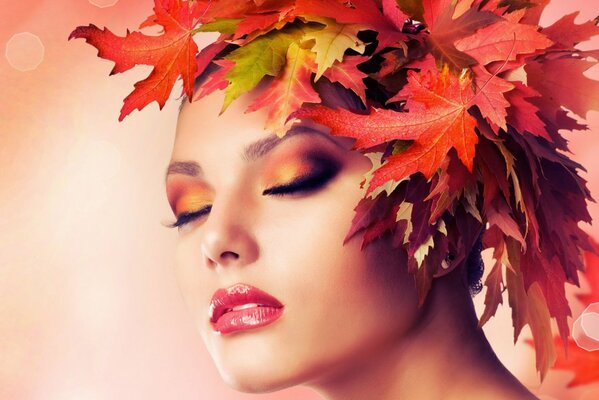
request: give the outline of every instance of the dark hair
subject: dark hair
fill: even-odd
[[[482,251],[482,233],[477,239],[472,248],[468,256],[466,263],[467,280],[471,296],[473,297],[480,293],[483,287],[482,281],[481,279],[484,272],[484,264],[481,253]]]

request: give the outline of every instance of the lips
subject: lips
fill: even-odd
[[[265,292],[253,286],[241,283],[239,283],[224,289],[220,289],[215,292],[211,301],[209,311],[210,322],[212,323],[214,330],[222,334],[230,333],[241,330],[252,329],[267,325],[273,322],[282,315],[283,305],[277,299]]]

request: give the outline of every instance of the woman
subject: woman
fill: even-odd
[[[588,62],[587,53],[574,48],[594,28],[577,26],[567,18],[542,31],[536,26],[543,6],[497,1],[447,1],[417,2],[357,0],[351,2],[310,0],[193,2],[168,0],[156,1],[155,14],[141,26],[162,25],[164,36],[145,36],[137,31],[122,39],[93,26],[77,28],[70,36],[84,38],[117,63],[112,72],[121,72],[143,62],[156,67],[126,100],[120,118],[156,99],[162,107],[177,76],[182,75],[185,95],[194,101],[183,104],[166,182],[168,198],[178,226],[177,274],[182,293],[200,333],[223,378],[232,386],[247,392],[267,392],[295,385],[309,385],[328,399],[475,399],[534,398],[499,362],[479,327],[494,314],[506,288],[512,312],[516,339],[525,324],[532,329],[541,377],[555,360],[550,318],[555,318],[563,340],[567,339],[569,310],[563,283],[578,283],[577,270],[582,270],[581,250],[591,250],[588,238],[576,223],[589,220],[585,201],[591,197],[576,170],[582,167],[561,154],[567,147],[558,130],[578,127],[561,107],[583,114],[590,108],[593,88],[573,65]],[[478,322],[470,297],[480,290],[480,249],[493,247],[496,262],[486,280],[485,311]],[[199,31],[218,31],[222,35],[199,53],[191,37]],[[568,96],[559,90],[564,68],[572,74]]]
[[[389,235],[362,249],[359,235],[342,244],[354,214],[354,207],[365,194],[358,185],[372,165],[364,155],[350,150],[352,140],[331,137],[321,128],[298,126],[281,139],[263,129],[264,113],[244,114],[247,100],[234,103],[222,116],[217,115],[223,99],[219,92],[182,107],[167,182],[168,199],[178,219],[177,277],[184,298],[197,327],[224,380],[234,388],[248,392],[267,392],[295,385],[308,385],[328,399],[517,399],[534,398],[500,363],[479,327],[469,291],[465,265],[435,280],[424,307],[420,309],[413,278],[407,272],[405,252],[393,247]],[[220,302],[213,299],[224,289],[229,295],[223,308],[251,307],[230,312],[233,322],[224,322],[228,314],[215,318]],[[265,300],[234,295],[249,291],[268,294]],[[262,301],[268,303],[268,308],[252,306]]]

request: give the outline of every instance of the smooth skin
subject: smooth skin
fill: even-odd
[[[344,245],[343,241],[352,221],[355,206],[365,194],[359,185],[372,164],[364,155],[350,150],[353,139],[335,137],[309,129],[269,143],[269,151],[255,158],[243,153],[253,143],[262,142],[273,135],[264,129],[265,113],[244,113],[250,99],[236,100],[221,117],[222,92],[185,104],[180,114],[171,162],[196,162],[203,170],[196,176],[188,176],[193,171],[180,168],[166,178],[170,204],[178,213],[177,205],[210,204],[209,212],[180,227],[176,258],[176,273],[180,290],[201,337],[225,382],[237,390],[254,393],[269,392],[297,385],[308,385],[328,400],[467,399],[535,399],[500,363],[477,324],[476,317],[461,268],[435,279],[426,304],[419,310],[414,280],[406,271],[406,252],[392,247],[388,238],[383,237],[361,250],[362,237],[356,235]],[[226,335],[215,332],[208,318],[210,299],[215,291],[241,282],[255,286],[277,298],[284,306],[283,316],[268,326]],[[268,195],[263,192],[300,172],[320,170],[306,161],[306,154],[317,151],[338,168],[336,174],[317,188],[280,195]],[[188,188],[201,187],[200,203],[179,201]]]

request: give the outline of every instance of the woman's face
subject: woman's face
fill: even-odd
[[[198,330],[222,377],[231,387],[248,392],[272,391],[299,384],[318,384],[359,364],[366,358],[382,354],[412,326],[416,313],[416,296],[412,277],[406,273],[404,253],[392,248],[384,237],[361,250],[362,235],[356,235],[344,245],[343,241],[354,216],[354,209],[365,192],[358,186],[371,165],[366,157],[350,149],[351,139],[334,137],[307,127],[298,127],[281,139],[263,129],[265,115],[259,112],[244,114],[248,103],[238,99],[219,117],[222,95],[214,94],[185,106],[180,115],[167,183],[168,198],[173,211],[185,224],[179,227],[176,267],[178,283]],[[255,304],[235,309],[225,320],[215,323],[211,301],[215,292],[234,294],[239,284],[250,285],[277,299],[283,307],[266,309],[273,318],[262,321]],[[199,212],[188,217],[183,214]]]

